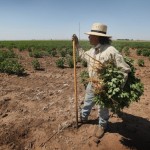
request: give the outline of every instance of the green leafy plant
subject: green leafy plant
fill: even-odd
[[[128,79],[126,82],[125,86],[123,88],[122,86],[124,83],[124,76],[122,72],[121,73],[120,68],[117,68],[113,62],[114,61],[112,61],[107,64],[103,66],[100,72],[100,78],[102,79],[103,83],[100,91],[97,95],[97,92],[95,98],[95,103],[100,104],[105,107],[111,108],[113,112],[117,113],[118,112],[125,107],[127,107],[131,104],[130,103],[135,101],[137,102],[140,98],[144,91],[144,87],[140,80],[136,77],[135,76],[135,69],[132,63],[132,60],[128,59],[130,58],[125,58],[126,63],[131,67],[131,71],[128,75]]]
[[[69,56],[66,58],[67,63],[70,68],[73,68],[74,66],[74,64],[73,57]]]
[[[150,50],[145,48],[142,50],[142,55],[148,57],[150,56]]]
[[[130,66],[131,70],[131,71],[128,75],[128,80],[127,78],[126,84],[125,83],[124,76],[120,68],[117,68],[116,65],[113,60],[110,61],[106,63],[101,66],[100,70],[98,70],[98,77],[94,79],[90,78],[87,80],[88,77],[84,75],[84,72],[81,77],[83,84],[88,83],[85,81],[92,81],[95,96],[94,100],[96,104],[103,106],[101,107],[106,107],[111,109],[114,113],[117,113],[125,107],[128,107],[132,102],[137,101],[135,102],[139,101],[140,97],[143,93],[144,91],[144,87],[140,80],[136,77],[135,76],[135,70],[136,70],[133,64],[133,60],[129,58],[125,57],[125,59],[126,63]],[[123,86],[124,84],[125,84],[125,86]],[[85,76],[86,78],[83,77]]]
[[[57,52],[55,48],[51,49],[49,49],[47,50],[50,55],[54,57],[57,55]]]
[[[142,50],[141,49],[137,49],[136,52],[137,55],[141,55],[142,54]]]
[[[89,73],[85,70],[81,72],[80,75],[80,81],[84,86],[86,88],[89,81]]]
[[[55,61],[57,62],[55,62],[57,67],[62,68],[64,68],[64,58],[59,58],[59,59]]]
[[[13,58],[17,57],[13,50],[0,50],[0,62],[1,62],[8,58]]]
[[[70,54],[68,55],[73,56],[73,52],[72,49],[67,49],[67,54]]]
[[[61,57],[65,57],[67,53],[68,52],[64,49],[60,51],[60,53]]]
[[[16,60],[12,59],[8,58],[10,59],[6,59],[0,63],[0,72],[6,73],[10,74],[23,75],[25,70],[24,69],[20,63]]]
[[[130,54],[130,52],[129,47],[125,47],[124,46],[123,51],[125,55],[125,56],[129,56]]]
[[[138,65],[142,67],[143,67],[145,63],[143,59],[138,59]]]
[[[38,59],[34,59],[33,61],[32,59],[32,65],[35,70],[40,70],[41,68],[40,61],[39,63]]]
[[[46,51],[42,50],[35,49],[37,50],[33,50],[29,51],[29,56],[31,57],[38,58],[42,58],[44,56],[48,56],[50,54]]]

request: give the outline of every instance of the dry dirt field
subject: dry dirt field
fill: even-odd
[[[73,69],[69,68],[61,69],[56,67],[55,63],[56,57],[48,57],[40,58],[39,60],[44,69],[39,71],[34,71],[31,64],[31,58],[26,51],[17,53],[22,57],[21,61],[25,68],[28,75],[21,77],[14,75],[0,74],[0,150],[132,150],[150,150],[150,91],[149,93],[150,85],[150,61],[145,57],[135,55],[135,50],[131,50],[131,56],[135,61],[138,58],[144,58],[145,62],[145,67],[139,67],[135,62],[135,66],[137,69],[136,74],[144,84],[144,94],[138,103],[132,103],[129,108],[124,109],[121,116],[118,116],[110,112],[109,126],[107,131],[99,143],[93,142],[90,131],[98,123],[97,114],[97,107],[94,107],[89,118],[89,122],[86,124],[78,124],[78,128],[77,130],[75,120],[76,116],[74,98],[74,76]],[[84,88],[80,81],[79,75],[82,68],[78,67],[77,69],[78,85],[78,95],[79,107],[84,97]]]

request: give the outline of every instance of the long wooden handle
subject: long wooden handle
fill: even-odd
[[[76,51],[75,42],[73,39],[73,54],[74,68],[74,92],[75,96],[74,94],[75,98],[75,107],[76,111],[75,109],[76,113],[76,126],[78,129],[78,106],[77,93],[77,80],[76,75],[77,77],[76,72]]]

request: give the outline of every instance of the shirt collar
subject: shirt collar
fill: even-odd
[[[94,48],[94,53],[95,55],[99,53],[100,48],[101,44],[97,44]]]
[[[100,48],[101,44],[100,43],[98,44],[94,47],[96,49]]]

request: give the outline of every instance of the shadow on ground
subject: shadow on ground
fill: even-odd
[[[113,123],[109,122],[109,127],[108,132],[113,133],[117,133],[123,136],[120,142],[124,145],[130,148],[130,149],[145,150],[149,150],[150,148],[150,121],[141,117],[140,117],[125,113],[120,113],[119,116],[124,121],[116,123]]]

